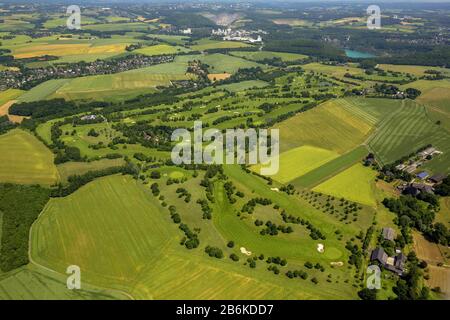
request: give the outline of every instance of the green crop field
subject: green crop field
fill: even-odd
[[[405,100],[400,107],[385,119],[378,127],[368,142],[370,149],[374,151],[377,157],[385,164],[390,163],[428,144],[433,144],[445,153],[429,162],[428,166],[432,169],[441,170],[447,170],[448,166],[447,150],[450,148],[450,134],[431,121],[427,114],[425,107],[411,100]]]
[[[101,300],[124,299],[129,299],[126,295],[114,291],[101,289],[89,285],[83,284],[82,290],[68,290],[66,283],[66,276],[46,270],[32,264],[4,275],[0,275],[0,299],[3,300],[67,300],[71,299],[76,300]]]
[[[298,292],[298,284],[284,277],[272,275],[262,265],[253,270],[225,259],[221,261],[209,258],[199,248],[190,252],[178,244],[177,227],[171,222],[167,211],[154,202],[152,197],[140,184],[125,176],[115,176],[97,180],[64,199],[51,200],[32,229],[32,242],[31,255],[34,261],[62,273],[69,263],[81,266],[85,280],[90,284],[123,290],[138,298],[237,298],[245,296],[246,288],[260,298],[308,298],[353,296],[352,286],[322,282],[318,287],[307,280],[302,283],[302,290]],[[179,207],[183,218],[190,226],[201,225],[201,247],[211,244],[225,246],[224,239],[234,239],[240,246],[244,246],[257,253],[280,254],[287,258],[294,268],[296,263],[309,259],[326,262],[345,258],[344,244],[332,239],[324,241],[326,249],[324,257],[317,253],[315,243],[305,235],[293,236],[298,247],[293,247],[288,236],[273,239],[263,238],[248,224],[236,217],[225,202],[223,190],[219,187],[216,192],[217,200],[213,224],[201,219],[200,209],[197,204],[188,204],[184,209],[178,205],[184,202],[175,195],[176,186],[169,186],[162,189],[169,202]],[[237,182],[241,173],[239,166],[227,172],[233,180],[247,195],[253,189],[263,196],[271,197],[292,212],[299,212],[294,208],[304,208],[300,211],[330,235],[339,224],[325,215],[319,215],[311,208],[305,208],[300,199],[294,200],[272,191],[255,177],[248,176],[244,184]],[[192,194],[201,196],[202,192],[198,185],[199,180],[189,179],[186,186]],[[348,276],[345,269],[327,269],[342,281]],[[341,226],[348,232],[357,232],[352,226]],[[210,290],[204,290],[204,280],[208,279]],[[184,285],[178,286],[181,273]],[[214,224],[220,232],[214,231]]]
[[[361,164],[355,164],[355,165],[331,178],[313,189],[314,191],[323,193],[338,197],[342,197],[346,199],[371,206],[375,206],[376,204],[374,180],[377,174],[376,172],[369,168],[365,167]]]
[[[32,135],[22,130],[17,129],[0,136],[0,182],[9,182],[27,184],[36,184],[51,185],[57,182],[58,178],[58,174],[56,168],[53,163],[53,154],[38,140]]]
[[[269,85],[265,82],[260,80],[248,80],[250,81],[246,81],[235,83],[227,84],[219,86],[219,88],[227,90],[233,92],[241,92],[251,88],[263,88]]]
[[[289,61],[289,62],[306,59],[308,57],[300,54],[288,53],[279,52],[263,51],[235,51],[230,53],[235,56],[255,61],[260,61],[268,59],[278,58],[284,61]]]
[[[70,79],[53,79],[55,80],[50,80],[43,83],[35,87],[21,95],[18,100],[21,102],[28,102],[35,101],[44,100],[51,96],[55,92],[66,84],[70,82]]]
[[[364,142],[369,135],[373,127],[369,121],[365,121],[359,116],[342,107],[334,101],[330,101],[325,103],[306,112],[295,116],[287,120],[276,126],[280,131],[280,147],[282,152],[303,145],[309,145],[333,151],[340,154],[346,153]]]
[[[0,94],[0,107],[7,102],[11,100],[14,100],[24,93],[24,91],[16,89],[7,89],[9,90],[1,91]]]
[[[202,39],[198,41],[197,41],[195,45],[191,46],[191,49],[197,51],[202,51],[212,49],[222,49],[227,48],[231,49],[236,48],[249,47],[251,46],[247,44],[242,42],[230,41],[221,41],[206,39]]]
[[[86,173],[90,171],[96,171],[112,167],[123,166],[126,162],[121,158],[117,159],[103,159],[95,161],[87,162],[67,162],[56,166],[60,176],[61,182],[67,182],[67,178],[73,175],[81,175]]]
[[[305,145],[300,147],[294,148],[288,151],[281,153],[279,157],[279,170],[277,174],[272,177],[274,179],[282,183],[287,183],[313,170],[338,157],[339,155],[335,152],[315,147]],[[255,171],[259,171],[260,165],[255,166]]]
[[[134,51],[136,53],[138,53],[150,56],[157,55],[174,54],[184,52],[188,52],[189,50],[183,47],[177,46],[173,46],[165,44],[158,44],[160,45],[155,45],[141,48]]]
[[[235,57],[229,55],[216,53],[217,54],[211,54],[205,55],[200,58],[203,63],[209,64],[209,68],[210,73],[220,73],[225,72],[233,74],[237,72],[241,68],[262,67],[263,69],[267,68],[265,66],[254,62],[250,62],[245,60],[241,58]]]

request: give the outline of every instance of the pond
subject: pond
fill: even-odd
[[[347,57],[352,58],[372,58],[376,56],[372,54],[371,53],[359,51],[351,50],[345,50],[345,53]]]

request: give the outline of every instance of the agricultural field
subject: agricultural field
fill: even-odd
[[[254,299],[271,300],[448,299],[450,201],[447,176],[450,172],[450,83],[449,54],[445,49],[448,8],[439,4],[393,5],[383,9],[383,31],[366,31],[366,13],[360,6],[320,4],[219,4],[198,2],[194,4],[138,3],[87,3],[82,6],[81,29],[67,29],[65,9],[59,4],[0,4],[0,300],[149,300]],[[390,258],[381,264],[381,290],[366,290],[373,250],[381,246]],[[81,267],[82,289],[67,289],[68,266]],[[234,129],[247,135],[239,152],[229,139]],[[270,156],[270,168],[279,160],[278,171],[264,176],[264,156]],[[228,163],[208,163],[208,153],[223,159],[221,147]],[[259,133],[256,149],[250,143],[249,128]],[[392,242],[382,237],[388,226],[396,233]],[[405,266],[398,264],[398,249],[407,258]],[[237,163],[242,157],[249,161],[257,153],[257,163]],[[279,155],[272,142],[279,132]],[[429,177],[417,175],[424,170]]]
[[[382,163],[387,164],[411,153],[411,150],[416,150],[431,143],[444,153],[427,163],[426,167],[434,171],[443,171],[448,170],[448,152],[450,136],[447,132],[440,129],[438,125],[431,121],[424,106],[413,101],[403,101],[401,106],[382,122],[368,141],[369,148],[373,150]]]
[[[355,164],[355,165],[313,188],[314,191],[323,193],[337,197],[342,197],[365,205],[374,206],[376,205],[376,201],[374,193],[374,181],[376,176],[376,172],[369,168],[364,167],[362,164]]]
[[[136,53],[138,53],[150,56],[157,55],[173,54],[180,53],[188,52],[189,50],[185,48],[180,46],[176,46],[176,47],[170,45],[164,44],[158,44],[160,45],[155,45],[141,48],[134,51]]]
[[[68,198],[51,201],[32,229],[33,246],[31,250],[34,261],[45,266],[62,272],[69,261],[77,261],[81,268],[89,270],[84,276],[89,282],[98,285],[130,290],[132,295],[141,298],[156,298],[199,297],[212,298],[216,297],[237,298],[243,294],[241,286],[252,288],[257,296],[263,298],[282,298],[332,296],[337,294],[332,284],[325,286],[325,291],[320,292],[311,284],[305,283],[305,293],[294,293],[295,284],[287,280],[275,281],[275,277],[261,267],[250,273],[249,269],[227,261],[214,261],[200,252],[189,253],[171,236],[169,231],[176,232],[176,227],[169,219],[168,213],[136,182],[122,175],[98,180],[84,187]],[[234,238],[236,242],[256,251],[267,250],[269,255],[279,245],[287,246],[288,239],[276,241],[262,241],[259,245],[251,238],[258,238],[247,225],[247,236]],[[223,219],[214,222],[226,238],[232,235],[222,227],[229,221],[233,221],[231,230],[240,226],[239,219],[230,214],[222,199],[217,205],[225,209]],[[202,222],[202,241],[224,246],[223,238],[215,236],[214,232],[208,231],[208,224]],[[201,223],[199,208],[195,203],[196,210],[182,210],[183,219],[190,225],[197,221]],[[196,281],[199,272],[211,276],[214,290],[206,292]],[[324,259],[329,261],[340,257],[343,253],[342,249],[333,248],[333,240],[330,240],[329,251]],[[175,286],[176,279],[182,269],[187,288]],[[305,254],[319,257],[312,242],[305,238],[302,242],[309,243],[313,247]],[[264,187],[254,179],[249,179],[250,186],[241,186],[245,193],[248,187]],[[190,193],[202,192],[192,184],[195,180],[188,180]],[[123,211],[131,203],[133,207],[132,214],[123,215]],[[343,270],[330,271],[339,278],[344,277]],[[304,250],[295,250],[287,256],[303,255]],[[176,189],[176,186],[162,190],[167,196]],[[181,202],[170,196],[167,201],[177,204]],[[126,285],[130,281],[138,283],[133,289]],[[70,222],[72,216],[77,217],[77,223]],[[130,251],[135,252],[134,256],[123,254]],[[127,195],[128,202],[123,202],[123,195]],[[116,225],[127,226],[126,228],[115,228]],[[149,261],[157,261],[150,266],[147,265]],[[268,189],[266,193],[277,195]],[[148,206],[153,208],[149,216]],[[100,259],[96,252],[102,252]],[[166,271],[161,273],[163,265]],[[170,286],[161,286],[163,282]],[[94,210],[96,215],[89,214]],[[110,266],[114,260],[114,268]],[[117,264],[117,258],[122,262]],[[62,216],[59,212],[66,212]],[[282,254],[287,255],[289,250]]]
[[[53,163],[53,154],[38,140],[29,133],[19,129],[16,129],[0,136],[0,161],[2,165],[0,168],[0,182],[6,182],[28,184],[40,184],[48,186],[55,184],[58,180],[58,173]]]
[[[87,162],[67,162],[56,166],[62,183],[67,183],[67,178],[74,175],[81,175],[85,174],[90,171],[96,171],[106,169],[108,168],[121,166],[125,165],[125,161],[121,158],[117,159],[103,159],[95,161]]]
[[[202,39],[200,40],[195,42],[195,44],[191,46],[191,49],[195,51],[203,51],[211,49],[227,49],[240,48],[249,47],[251,46],[247,44],[242,42],[232,41],[222,41],[206,39]]]
[[[280,131],[280,147],[282,151],[286,151],[298,146],[305,145],[309,145],[329,150],[341,154],[348,152],[364,142],[371,132],[373,128],[373,124],[369,121],[365,120],[342,107],[335,101],[329,101],[315,108],[308,112],[302,113],[283,122],[277,127]]]
[[[272,177],[274,179],[282,183],[287,183],[331,161],[339,156],[337,153],[316,147],[315,148],[307,145],[291,149],[280,154],[279,162],[280,169],[277,174]],[[258,167],[254,170],[258,171]]]
[[[258,62],[260,61],[277,58],[281,59],[283,61],[291,62],[293,61],[302,60],[307,58],[307,56],[299,54],[287,53],[281,52],[259,51],[233,51],[229,54],[239,57]]]

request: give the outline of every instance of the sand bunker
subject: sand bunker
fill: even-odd
[[[335,266],[336,266],[340,267],[344,265],[345,264],[341,261],[337,261],[339,262],[331,262],[330,265]]]
[[[324,245],[319,243],[317,246],[317,250],[318,252],[323,253],[324,251]]]
[[[246,248],[242,247],[240,249],[241,253],[245,254],[245,255],[249,256],[253,253],[251,251],[247,251]]]

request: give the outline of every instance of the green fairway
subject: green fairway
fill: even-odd
[[[365,156],[366,156],[368,152],[365,146],[360,146],[353,150],[328,162],[325,164],[291,181],[292,185],[307,188],[311,188],[328,179],[359,161]]]
[[[346,199],[371,206],[376,206],[376,200],[374,190],[374,180],[377,174],[375,171],[360,164],[355,164],[355,165],[331,178],[313,189],[315,192],[320,192],[338,197],[342,197]]]
[[[53,154],[38,140],[32,135],[22,130],[16,129],[0,136],[0,182],[9,182],[27,184],[34,184],[51,185],[57,182],[58,178],[58,173],[53,162]]]
[[[267,84],[269,83],[259,80],[248,80],[250,81],[246,81],[228,84],[222,85],[218,87],[232,92],[241,92],[251,88],[263,88],[269,85]]]

